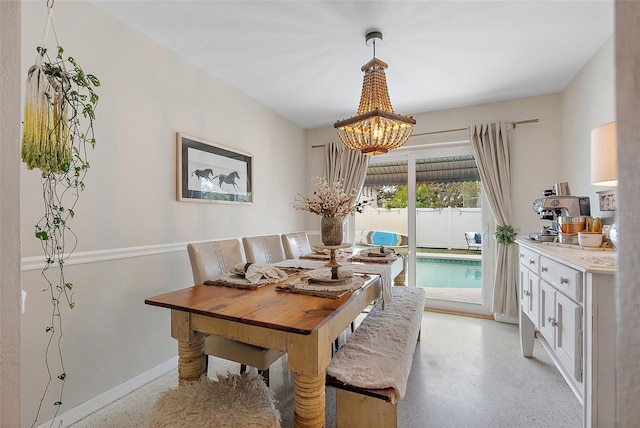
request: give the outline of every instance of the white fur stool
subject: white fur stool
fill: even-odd
[[[151,416],[150,428],[181,428],[210,427],[222,428],[255,427],[280,428],[280,414],[275,407],[272,391],[267,387],[260,376],[254,373],[249,373],[244,375],[232,374],[217,374],[218,382],[204,376],[198,381],[186,384],[169,390],[163,393],[154,406]]]

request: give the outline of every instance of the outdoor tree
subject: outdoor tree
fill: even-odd
[[[418,208],[473,207],[480,207],[480,193],[481,189],[479,181],[466,181],[464,182],[430,183],[419,183],[416,188],[416,207]],[[384,186],[378,194],[378,203],[388,209],[397,208],[406,208],[408,205],[408,190],[406,185],[401,185],[397,186]]]

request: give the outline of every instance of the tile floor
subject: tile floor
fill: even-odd
[[[517,326],[482,319],[429,312],[424,312],[422,327],[422,340],[417,346],[405,398],[399,404],[399,426],[406,428],[431,427],[435,428],[500,427],[557,428],[581,426],[581,406],[539,343],[534,347],[534,357],[530,359],[522,357],[520,352]],[[151,408],[158,394],[163,390],[176,384],[176,371],[174,370],[71,426],[77,428],[144,427]],[[283,427],[291,427],[293,418],[292,401],[292,377],[286,370],[286,356],[271,366],[271,387],[275,394],[282,415]],[[334,427],[334,390],[327,389],[327,427]],[[210,358],[210,371],[239,370],[236,365],[222,360]]]

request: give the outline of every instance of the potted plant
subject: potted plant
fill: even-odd
[[[38,59],[28,72],[25,94],[23,132],[21,156],[28,169],[39,169],[42,177],[42,193],[44,201],[44,214],[35,226],[35,237],[40,241],[44,255],[44,265],[42,275],[47,283],[45,290],[49,295],[52,304],[51,323],[44,328],[48,338],[45,360],[49,377],[33,425],[37,422],[41,407],[54,376],[60,381],[58,395],[53,404],[56,408],[56,417],[60,409],[66,376],[62,354],[62,301],[73,309],[73,284],[65,279],[64,266],[77,244],[77,238],[69,223],[75,214],[75,208],[80,193],[85,187],[84,178],[89,168],[87,157],[87,146],[93,147],[96,142],[94,135],[95,108],[99,98],[94,89],[101,84],[96,76],[85,73],[73,57],[63,57],[64,49],[58,46],[56,57],[50,58],[45,47],[37,47]],[[52,375],[50,358],[57,358],[57,364],[62,370]]]
[[[292,204],[294,209],[307,211],[322,216],[321,223],[321,238],[323,243],[328,246],[335,246],[342,244],[343,232],[343,224],[344,218],[355,211],[358,207],[355,198],[357,192],[355,188],[348,194],[343,189],[343,184],[342,180],[337,180],[330,184],[323,178],[316,177],[312,180],[315,190],[310,198],[299,194]]]

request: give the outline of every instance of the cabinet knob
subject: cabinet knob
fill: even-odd
[[[524,258],[524,253],[520,253],[519,256],[520,254],[520,258]]]
[[[529,290],[524,290],[523,293],[525,296],[530,296],[531,294]]]
[[[567,284],[569,283],[569,279],[567,278],[561,277],[560,282],[562,284]]]
[[[544,266],[542,266],[541,269],[542,272],[547,272],[548,270],[548,268]]]
[[[558,323],[557,323],[556,319],[552,317],[548,317],[548,322],[552,325],[550,326],[556,327]]]
[[[531,259],[529,260],[529,264],[535,264],[535,260]]]

